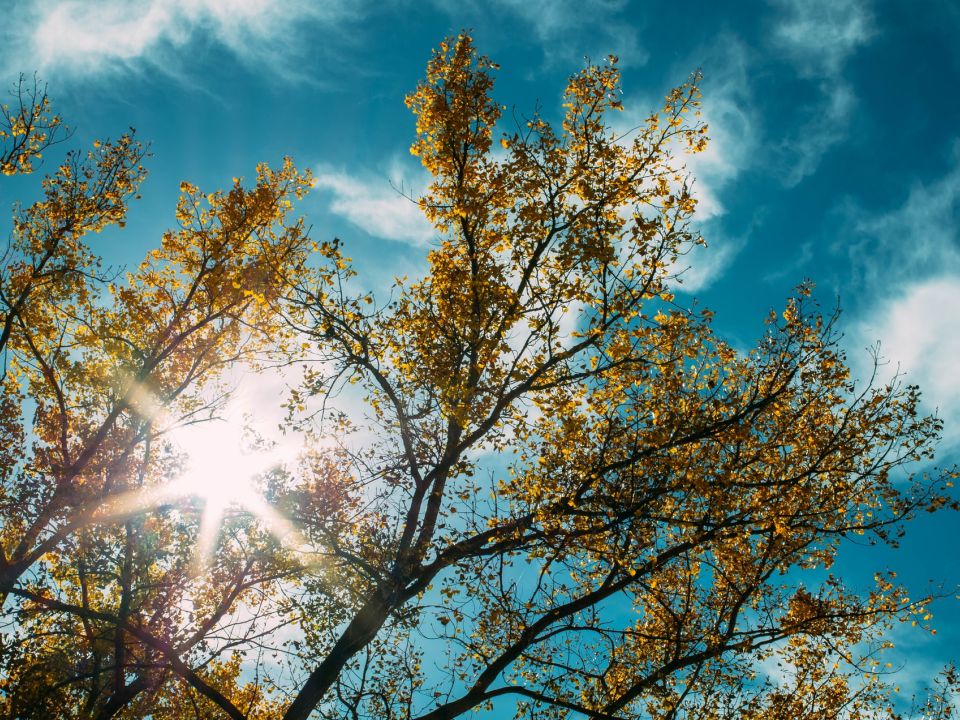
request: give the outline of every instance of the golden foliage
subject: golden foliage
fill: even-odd
[[[338,241],[313,244],[287,213],[311,182],[287,161],[279,171],[260,166],[254,186],[207,194],[184,182],[176,214],[178,225],[124,282],[102,278],[84,235],[121,221],[143,176],[141,147],[129,135],[70,160],[45,182],[45,199],[18,215],[2,288],[4,379],[0,581],[11,609],[0,706],[10,716],[305,718],[309,717],[454,718],[512,699],[518,718],[897,718],[877,665],[896,621],[927,622],[929,598],[912,599],[885,574],[867,591],[828,573],[846,537],[893,544],[912,513],[946,506],[948,473],[901,484],[905,464],[930,459],[941,423],[918,412],[919,390],[898,383],[863,388],[851,379],[830,318],[823,318],[802,285],[750,352],[738,352],[714,333],[711,312],[679,307],[674,296],[682,256],[701,239],[691,227],[696,204],[681,158],[707,146],[696,74],[638,128],[620,135],[611,116],[622,108],[617,59],[586,67],[569,81],[558,124],[536,114],[503,131],[502,109],[492,97],[495,64],[479,55],[467,34],[442,42],[407,103],[417,118],[413,148],[433,180],[418,203],[438,233],[424,278],[397,282],[386,305],[350,290],[354,272]],[[322,431],[367,426],[368,446],[317,444],[309,434],[300,464],[267,473],[262,490],[302,533],[303,548],[283,547],[263,518],[241,512],[228,517],[204,574],[195,573],[192,552],[200,531],[196,508],[183,498],[119,511],[112,501],[135,488],[152,492],[177,471],[157,423],[162,412],[198,418],[208,401],[202,390],[238,364],[267,354],[283,362],[310,361],[305,383],[289,399],[291,433],[316,397]],[[334,406],[350,384],[363,391],[370,417],[347,417]],[[951,714],[943,693],[923,706],[941,718]],[[778,661],[785,679],[774,684],[761,669]],[[35,405],[33,424],[23,426],[25,396]]]

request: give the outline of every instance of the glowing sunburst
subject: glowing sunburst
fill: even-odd
[[[165,436],[185,458],[183,470],[179,477],[169,483],[123,494],[99,509],[95,517],[102,521],[142,511],[185,498],[198,498],[202,505],[196,560],[198,570],[213,555],[221,527],[229,509],[250,513],[281,543],[301,554],[305,547],[303,539],[290,522],[266,501],[256,485],[256,477],[289,459],[290,452],[280,446],[252,449],[245,436],[243,395],[238,395],[216,418],[175,428]]]
[[[227,510],[232,507],[251,512],[267,525],[281,539],[294,530],[259,494],[254,483],[255,477],[266,471],[279,461],[274,452],[250,450],[244,443],[242,418],[227,415],[207,422],[187,427],[175,432],[172,439],[185,455],[185,467],[182,475],[171,488],[175,495],[198,498],[204,503],[198,542],[198,559],[202,561],[211,556]]]

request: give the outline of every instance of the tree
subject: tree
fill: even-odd
[[[915,512],[947,506],[950,472],[899,483],[905,464],[930,459],[941,422],[918,413],[918,388],[895,383],[863,387],[851,380],[835,330],[836,316],[821,317],[803,284],[750,353],[737,352],[711,330],[711,312],[678,306],[673,293],[682,256],[700,240],[691,227],[696,202],[677,154],[706,147],[695,75],[638,129],[617,136],[607,116],[620,109],[617,59],[584,68],[568,84],[560,129],[535,114],[493,144],[503,109],[491,98],[493,65],[463,36],[442,43],[408,102],[418,121],[413,148],[434,180],[418,204],[438,231],[423,279],[397,282],[387,302],[351,289],[354,273],[339,241],[311,244],[286,211],[310,181],[291,167],[259,171],[256,188],[206,196],[184,183],[177,232],[164,233],[161,248],[122,285],[100,277],[78,229],[120,220],[141,176],[142,151],[129,135],[63,167],[45,183],[46,199],[18,215],[4,292],[7,344],[2,587],[8,595],[2,699],[8,717],[309,717],[456,718],[487,708],[531,718],[823,718],[895,715],[878,666],[891,624],[925,620],[930,598],[912,599],[885,574],[863,595],[827,573],[844,538],[856,535],[892,545]],[[218,406],[203,390],[239,362],[267,356],[280,363],[311,362],[303,385],[290,397],[290,430],[309,425],[300,462],[262,473],[259,489],[297,531],[283,535],[270,508],[229,513],[200,574],[193,565],[205,522],[195,499],[168,492],[179,463],[159,417],[201,420]],[[335,405],[347,387],[361,391],[370,413],[348,418]],[[932,695],[922,711],[950,716],[943,695]],[[30,427],[18,405],[25,391],[37,407]],[[782,682],[764,677],[760,663],[782,662]],[[318,432],[334,433],[340,444],[315,442]]]
[[[4,686],[7,716],[110,716],[164,679],[159,657],[208,693],[216,693],[179,660],[164,635],[177,599],[177,578],[186,574],[175,544],[187,542],[174,522],[141,515],[153,503],[129,502],[170,470],[170,460],[156,444],[165,430],[217,410],[204,393],[225,369],[249,357],[280,332],[269,306],[302,263],[308,244],[301,224],[283,224],[293,198],[302,194],[310,181],[287,161],[279,171],[258,167],[256,186],[247,191],[237,179],[229,192],[204,195],[185,182],[177,212],[180,230],[164,233],[161,246],[122,282],[101,272],[99,260],[84,243],[87,236],[112,224],[123,225],[128,203],[144,177],[144,150],[130,132],[114,142],[98,142],[87,154],[71,153],[43,185],[43,199],[16,212],[0,285],[1,348],[4,353],[2,491],[0,495],[0,589],[14,598],[4,649],[7,669]],[[30,159],[49,137],[43,127],[56,127],[45,98],[21,102],[2,154],[16,172],[30,172]],[[155,611],[158,627],[137,625],[128,618]],[[70,608],[66,616],[47,612],[63,606]],[[242,578],[247,580],[255,564],[248,565]]]
[[[0,171],[5,175],[31,173],[34,161],[41,158],[44,150],[60,141],[65,129],[59,116],[51,113],[51,104],[45,88],[41,88],[35,77],[31,85],[22,74],[12,95],[16,101],[12,110],[8,103],[0,104],[0,142],[2,146],[0,153]]]

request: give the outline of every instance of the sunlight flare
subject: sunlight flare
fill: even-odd
[[[183,427],[173,432],[170,439],[185,456],[183,472],[171,486],[172,495],[183,498],[194,497],[203,503],[197,549],[197,563],[201,565],[214,554],[219,533],[231,510],[251,513],[279,541],[289,548],[299,551],[304,543],[292,524],[266,501],[257,486],[257,478],[272,468],[283,464],[289,459],[281,445],[252,443],[250,436],[251,415],[235,400],[215,419]]]
[[[261,428],[254,423],[255,409],[246,394],[239,390],[215,417],[175,426],[163,435],[183,458],[181,471],[172,481],[119,494],[92,512],[93,521],[101,523],[189,499],[196,499],[201,505],[194,571],[198,572],[215,553],[219,535],[231,513],[246,513],[255,517],[264,529],[306,563],[310,548],[294,525],[267,501],[258,485],[258,479],[265,473],[294,459],[297,449],[278,442],[264,442],[257,434]],[[149,405],[149,398],[141,397],[141,404]],[[142,389],[139,395],[148,395]]]

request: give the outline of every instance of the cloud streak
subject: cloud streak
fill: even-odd
[[[433,5],[447,13],[456,26],[470,21],[463,17],[491,20],[499,24],[521,22],[529,29],[530,40],[541,50],[546,65],[580,65],[585,55],[596,60],[612,53],[621,56],[621,66],[640,66],[647,62],[649,54],[639,41],[637,23],[619,15],[628,5],[627,0],[490,0],[480,3],[469,0],[433,0]]]
[[[797,65],[803,75],[814,78],[839,76],[850,56],[873,36],[873,21],[864,0],[775,0],[772,4],[781,11],[780,19],[773,28],[772,41],[793,62]]]
[[[250,64],[268,64],[273,70],[290,71],[288,61],[297,48],[301,29],[309,25],[341,23],[352,16],[351,5],[343,0],[315,3],[304,0],[288,0],[278,3],[267,0],[100,0],[94,3],[75,0],[42,0],[35,3],[21,2],[14,12],[20,22],[7,31],[6,65],[27,61],[31,67],[48,76],[57,74],[90,75],[137,69],[143,64],[172,71],[186,47],[199,42],[213,42],[225,48],[241,61]]]
[[[599,58],[615,52],[622,57],[623,65],[642,65],[648,60],[648,53],[640,46],[635,28],[629,23],[611,22],[611,16],[625,6],[624,0],[495,0],[497,5],[517,15],[529,24],[540,43],[548,62],[568,60],[580,60],[584,53]]]
[[[761,122],[754,112],[750,82],[750,49],[734,36],[722,35],[708,50],[703,63],[707,73],[703,83],[702,119],[708,126],[709,143],[705,151],[684,158],[693,179],[693,194],[697,201],[696,218],[708,243],[708,248],[696,246],[678,262],[678,269],[687,268],[681,273],[683,291],[691,293],[704,291],[724,274],[746,244],[746,238],[729,236],[724,232],[721,219],[726,213],[722,198],[734,184],[738,177],[753,164],[761,137]]]
[[[427,246],[435,234],[435,230],[426,219],[417,204],[398,189],[400,182],[392,182],[386,175],[373,174],[355,175],[327,166],[321,166],[315,170],[315,189],[326,198],[328,211],[340,216],[372,236],[411,244],[417,246]],[[389,174],[390,179],[402,176],[399,167],[394,167]],[[427,186],[424,179],[421,186]]]
[[[906,288],[902,293],[878,303],[861,323],[859,330],[862,339],[882,338],[881,353],[890,363],[890,368],[904,370],[908,382],[920,385],[932,406],[938,406],[954,422],[960,419],[960,375],[956,371],[956,358],[960,356],[960,336],[955,310],[960,307],[960,275],[948,275],[941,277],[917,282]],[[953,427],[950,433],[960,440],[960,428]]]
[[[956,359],[960,354],[960,322],[955,311],[960,307],[960,148],[959,144],[954,150],[954,167],[936,182],[914,185],[901,206],[887,213],[873,216],[858,208],[849,210],[849,244],[846,248],[858,283],[874,301],[856,326],[854,337],[862,346],[881,341],[881,354],[890,361],[889,369],[907,372],[907,381],[921,385],[929,409],[938,409],[946,421],[945,438],[950,447],[960,447],[960,375],[956,371]]]
[[[856,96],[845,76],[846,64],[859,48],[868,43],[874,33],[872,17],[863,0],[774,0],[773,5],[779,9],[779,16],[772,28],[769,41],[773,48],[796,67],[801,77],[817,82],[820,101],[807,111],[799,127],[773,147],[785,186],[791,187],[813,174],[828,151],[846,138],[850,119],[856,106]]]
[[[888,285],[891,272],[895,270],[900,281],[949,273],[960,273],[960,141],[953,147],[953,166],[943,176],[932,182],[914,184],[900,207],[886,213],[875,214],[856,207],[848,210],[850,233],[846,235],[843,245],[837,244],[835,250],[847,250],[852,265],[858,270],[858,280],[868,287],[877,288]]]
[[[733,36],[726,36],[716,43],[708,54],[704,64],[708,71],[703,83],[702,119],[708,126],[709,143],[705,151],[689,157],[686,163],[696,180],[694,192],[698,202],[697,219],[705,221],[726,213],[719,196],[753,161],[760,134],[760,122],[754,113],[749,77],[749,49]]]
[[[847,135],[850,119],[856,104],[856,98],[850,86],[839,80],[833,79],[820,85],[820,104],[813,109],[795,131],[777,145],[774,150],[782,165],[781,169],[784,184],[791,188],[816,171],[822,159],[832,147],[842,142]]]

